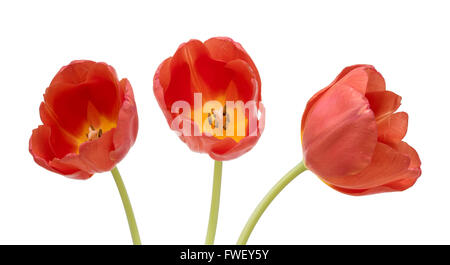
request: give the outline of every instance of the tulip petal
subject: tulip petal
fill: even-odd
[[[372,160],[369,166],[357,174],[344,176],[327,176],[321,177],[322,179],[331,185],[346,189],[357,189],[361,190],[374,188],[398,181],[404,179],[409,167],[411,161],[409,157],[399,152],[387,145],[382,143],[377,143]]]
[[[373,188],[365,189],[359,189],[343,188],[329,184],[329,186],[338,191],[345,194],[355,196],[371,195],[373,194],[389,192],[402,191],[412,186],[415,182],[415,180],[406,179],[404,180],[400,180],[393,183],[379,186]]]
[[[47,110],[56,121],[59,126],[60,126],[66,131],[76,137],[81,137],[89,126],[86,119],[87,115],[87,110],[88,98],[87,87],[66,83],[60,83],[56,85],[48,87],[44,95],[44,101],[47,107]]]
[[[155,73],[153,81],[153,89],[155,97],[170,127],[174,117],[171,111],[170,105],[166,105],[166,98],[165,93],[170,82],[171,77],[170,64],[172,57],[170,57],[162,62]]]
[[[349,195],[359,196],[379,193],[390,192],[403,191],[409,188],[414,185],[421,173],[420,167],[415,169],[409,169],[404,173],[400,179],[392,182],[371,188],[365,189],[358,189],[344,188],[330,184],[327,184],[331,187],[336,190]]]
[[[60,159],[56,158],[49,162],[50,166],[54,169],[57,169],[58,171],[57,173],[61,174],[68,178],[84,180],[90,178],[93,174],[94,173],[89,173],[85,171],[81,170],[77,167],[70,164],[65,163]],[[75,154],[71,154],[71,156],[76,156]]]
[[[169,57],[161,63],[156,72],[154,78],[154,82],[157,81],[158,85],[158,87],[155,86],[154,89],[158,88],[163,90],[161,91],[165,93],[170,83],[171,77],[171,65],[172,57]]]
[[[409,145],[405,142],[401,142],[394,146],[394,149],[403,154],[408,156],[409,157],[411,161],[409,167],[411,169],[420,169],[421,163],[421,161],[416,150]]]
[[[258,85],[255,74],[252,69],[248,64],[248,63],[240,59],[239,59],[228,62],[224,68],[232,70],[232,74],[229,84],[227,88],[225,97],[227,101],[242,101],[245,103],[252,100],[256,102],[260,96],[259,93]]]
[[[303,133],[303,150],[306,166],[315,173],[320,176],[342,176],[354,174],[365,168],[370,164],[377,141],[377,135],[375,118],[364,95],[352,88],[346,85],[335,85],[322,94],[320,98],[311,108],[304,124]]]
[[[85,81],[90,70],[96,63],[92,61],[86,60],[78,60],[70,62],[70,64],[65,66],[60,69],[51,82],[50,86],[53,86],[59,83],[73,84],[77,84],[81,83]]]
[[[225,62],[229,62],[238,59],[244,60],[251,68],[256,76],[257,82],[259,86],[257,100],[261,102],[261,93],[260,95],[261,81],[260,76],[254,63],[250,57],[241,45],[240,43],[234,41],[230,38],[224,37],[216,37],[208,40],[203,43],[207,48],[210,54],[213,59]]]
[[[50,144],[51,131],[50,127],[44,125],[40,125],[40,126],[32,131],[32,135],[29,142],[29,150],[36,162],[43,167],[51,170],[47,162],[51,160],[56,156]]]
[[[123,91],[125,95],[125,99],[123,103],[118,116],[117,125],[113,140],[114,146],[114,150],[110,154],[110,158],[112,161],[119,162],[126,155],[128,151],[134,143],[136,139],[138,131],[138,118],[137,109],[132,88],[131,89],[131,85],[127,79],[122,79],[120,82],[120,86]]]
[[[364,68],[356,68],[340,79],[335,85],[342,85],[344,84],[351,87],[356,90],[363,94],[365,94],[369,78],[367,73]]]
[[[401,104],[401,97],[394,93],[390,91],[378,91],[376,92],[372,92],[366,93],[366,98],[368,99],[371,108],[374,113],[377,120],[378,121],[383,119],[395,112]]]
[[[56,173],[64,175],[68,177],[82,179],[90,178],[91,174],[81,171],[77,168],[69,166],[59,164],[54,162],[60,159],[55,158],[55,154],[51,145],[51,137],[52,133],[51,128],[45,125],[41,125],[36,129],[34,129],[31,138],[30,137],[29,149],[36,163],[41,166],[47,169]]]
[[[369,67],[366,70],[368,73],[369,78],[366,90],[366,93],[381,91],[385,91],[386,90],[386,86],[385,81],[382,75],[378,72],[377,72],[373,66]]]
[[[68,167],[72,167],[80,169],[82,171],[87,172],[91,174],[99,172],[103,172],[111,170],[115,166],[116,162],[111,160],[108,154],[114,149],[113,139],[115,128],[114,128],[103,134],[100,138],[90,141],[85,142],[81,144],[79,150],[79,154],[70,153],[63,158],[59,160],[59,163],[64,165]]]
[[[123,96],[120,90],[117,76],[115,70],[105,63],[97,63],[92,66],[87,76],[86,84],[89,101],[93,104],[100,114],[112,121],[116,120],[120,108],[121,100],[120,100]]]
[[[259,136],[249,136],[244,138],[237,143],[231,138],[226,138],[212,147],[209,153],[210,157],[215,160],[220,161],[225,161],[234,159],[246,153],[252,149],[256,144],[259,139]]]
[[[207,50],[203,43],[197,40],[192,40],[182,44],[172,58],[171,63],[171,78],[170,83],[166,90],[166,105],[171,106],[175,101],[184,100],[193,105],[193,93],[197,92],[202,94],[204,100],[216,100],[218,95],[222,95],[227,87],[231,77],[231,71],[224,69],[225,63],[211,59]]]
[[[308,101],[303,114],[301,124],[301,132],[302,138],[306,120],[312,108],[315,104],[323,95],[326,91],[337,83],[342,84],[348,83],[350,86],[364,94],[365,93],[380,91],[385,91],[385,83],[384,79],[381,74],[377,72],[373,66],[360,64],[359,65],[355,65],[344,68],[338,76],[326,87],[322,89],[312,96],[309,101]]]
[[[76,61],[73,65],[69,65],[62,68],[53,80],[50,86],[48,87],[44,96],[44,100],[49,111],[60,126],[75,137],[82,137],[89,125],[87,121],[87,116],[88,104],[92,103],[101,115],[105,117],[110,121],[114,121],[117,117],[120,106],[120,99],[122,96],[119,92],[116,73],[113,68],[104,63],[94,63],[90,61]]]
[[[408,117],[407,113],[403,112],[398,112],[400,113],[395,113],[389,116],[383,120],[378,122],[378,141],[388,144],[394,144],[398,143],[403,139],[406,134],[408,126]]]
[[[377,72],[373,66],[369,65],[361,65],[355,68],[355,66],[345,71],[349,71],[344,75],[337,81],[336,80],[336,85],[341,84],[345,84],[357,90],[363,94],[371,92],[381,91],[385,91],[385,83],[384,79],[381,74]]]
[[[40,116],[42,121],[44,125],[49,127],[51,129],[50,140],[50,145],[54,153],[54,157],[60,158],[64,157],[67,153],[76,152],[78,151],[78,143],[74,136],[69,133],[63,129],[61,127],[55,119],[48,108],[46,104],[42,102],[39,109],[40,111]]]
[[[114,128],[103,134],[99,139],[88,141],[80,145],[79,155],[81,159],[91,170],[95,172],[99,172],[110,171],[115,165],[118,161],[112,161],[108,155],[114,148],[113,139],[116,129]]]
[[[71,134],[75,137],[80,137],[88,126],[86,120],[86,113],[88,97],[87,89],[85,86],[81,86],[78,84],[85,82],[91,69],[96,63],[92,61],[81,60],[71,62],[69,65],[62,67],[53,79],[50,85],[46,90],[44,96],[44,100],[48,111],[59,126],[63,128],[67,132]]]
[[[182,126],[178,127],[174,124],[169,124],[170,128],[175,131],[176,131],[182,141],[187,144],[190,149],[195,152],[205,153],[209,153],[213,145],[222,141],[217,138],[206,134],[201,132],[197,124],[191,119],[181,115],[177,117],[182,125]]]

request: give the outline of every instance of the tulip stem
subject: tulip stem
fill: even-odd
[[[222,173],[222,161],[215,161],[214,166],[214,170],[213,185],[211,203],[210,209],[210,213],[208,227],[205,243],[207,245],[213,245],[214,243],[217,225],[220,200],[221,181]]]
[[[250,217],[241,233],[236,245],[245,245],[247,242],[249,237],[258,221],[264,212],[276,196],[294,179],[303,172],[307,170],[306,166],[305,166],[303,161],[298,164],[285,175],[282,179],[278,181],[266,195],[258,205]]]
[[[123,181],[117,167],[114,167],[111,171],[120,194],[126,214],[132,239],[134,245],[141,245],[141,242],[136,222],[132,207],[129,198]]]

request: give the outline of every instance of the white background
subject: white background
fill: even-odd
[[[160,62],[174,53],[179,44],[193,38],[204,40],[214,36],[228,36],[241,43],[253,59],[262,77],[262,95],[266,108],[266,128],[260,140],[253,150],[238,159],[224,163],[221,207],[216,242],[220,244],[234,244],[254,207],[279,178],[302,159],[300,136],[300,121],[307,100],[317,91],[330,83],[345,66],[360,63],[372,64],[385,76],[387,88],[404,97],[400,110],[409,112],[409,129],[405,140],[417,150],[422,161],[423,175],[412,188],[404,192],[357,197],[341,194],[326,186],[312,172],[306,172],[293,181],[275,200],[260,220],[249,240],[249,244],[409,244],[450,243],[450,200],[449,147],[450,7],[447,1],[271,1],[119,1],[2,1],[0,8],[1,149],[0,154],[0,244],[131,244],[128,227],[120,198],[110,172],[97,174],[87,181],[72,180],[48,171],[36,165],[27,149],[32,129],[40,124],[38,109],[45,89],[60,67],[75,59],[88,59],[107,62],[115,67],[120,78],[127,77],[131,81],[138,106],[140,125],[138,140],[119,166],[133,205],[143,244],[203,244],[206,232],[212,182],[213,162],[206,154],[193,153],[170,130],[154,97],[152,87],[153,75]]]

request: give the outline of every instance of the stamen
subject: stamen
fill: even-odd
[[[97,131],[93,125],[91,125],[90,124],[88,133],[86,133],[86,137],[88,141],[91,141],[97,139],[101,137],[103,133],[102,129],[100,127]]]
[[[219,113],[213,108],[212,107],[210,113],[206,114],[209,116],[207,116],[208,122],[212,129],[215,129],[216,127],[216,121],[217,123]],[[226,130],[230,121],[230,117],[226,109],[226,104],[223,109],[222,116],[223,126],[223,130]]]

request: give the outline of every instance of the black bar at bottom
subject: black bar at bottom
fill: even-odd
[[[214,246],[192,245],[183,245],[109,246],[84,246],[80,245],[70,246],[52,246],[48,245],[28,246],[5,246],[0,246],[1,260],[11,260],[11,264],[17,264],[26,260],[37,264],[37,262],[54,262],[60,264],[68,262],[74,263],[89,264],[96,262],[103,265],[107,261],[111,261],[115,264],[193,264],[295,264],[319,264],[330,263],[361,264],[379,262],[383,264],[387,262],[391,263],[397,261],[403,264],[408,260],[417,261],[417,258],[425,257],[429,263],[434,259],[448,260],[449,246],[436,246],[428,245],[424,246],[414,245],[408,246],[394,245],[390,246],[386,245],[339,245],[335,246],[327,245],[254,245],[246,246],[224,245]]]

